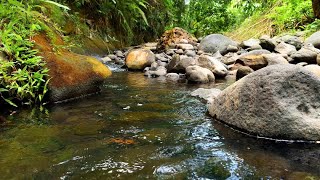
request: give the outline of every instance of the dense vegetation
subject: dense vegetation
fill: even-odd
[[[190,4],[185,4],[185,0],[113,0],[109,1],[101,0],[58,0],[54,1],[44,0],[30,0],[26,1],[10,0],[1,0],[0,11],[0,104],[4,101],[13,106],[27,104],[42,103],[48,90],[47,85],[49,81],[48,72],[42,59],[38,54],[38,50],[34,48],[34,44],[31,39],[35,34],[43,32],[50,38],[54,38],[54,32],[58,32],[67,43],[64,47],[56,48],[68,48],[75,44],[81,44],[82,37],[97,35],[109,43],[119,43],[123,46],[138,44],[145,41],[155,40],[167,29],[177,26],[182,27],[199,37],[212,33],[222,33],[229,32],[230,36],[240,39],[243,34],[250,36],[257,36],[263,33],[274,35],[288,31],[302,30],[317,31],[320,26],[320,21],[314,18],[312,7],[312,1],[298,0],[251,0],[247,1],[239,0],[190,0]]]

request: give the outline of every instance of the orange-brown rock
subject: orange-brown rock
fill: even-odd
[[[128,69],[135,70],[142,70],[146,67],[151,65],[154,61],[155,63],[155,56],[153,52],[147,49],[133,49],[135,50],[131,50],[126,57],[125,62]]]
[[[195,45],[197,41],[197,39],[185,30],[181,28],[177,27],[173,28],[173,29],[165,31],[165,32],[161,37],[158,42],[157,47],[158,50],[164,50],[171,46],[172,45],[176,44],[183,43],[183,41],[187,42],[187,43]]]
[[[33,39],[35,42],[35,47],[40,50],[40,54],[43,58],[49,71],[50,80],[48,85],[49,91],[49,101],[54,102],[61,101],[89,94],[94,93],[100,90],[99,86],[104,80],[106,78],[112,74],[110,70],[104,65],[93,57],[89,56],[82,55],[71,52],[61,48],[57,50],[52,44],[59,46],[63,45],[63,41],[60,36],[56,35],[54,40],[50,39],[44,34],[40,34],[33,37]]]

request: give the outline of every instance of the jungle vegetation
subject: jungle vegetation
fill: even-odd
[[[275,35],[287,32],[304,30],[310,33],[319,30],[320,24],[320,2],[316,0],[217,0],[191,0],[187,3],[183,0],[51,0],[0,0],[0,105],[6,104],[16,107],[26,105],[42,104],[46,102],[47,86],[50,79],[46,66],[34,45],[32,38],[36,33],[46,33],[49,38],[53,38],[53,31],[58,32],[68,44],[61,48],[69,48],[76,44],[81,44],[81,37],[97,35],[108,43],[119,43],[123,46],[135,45],[143,42],[157,40],[165,30],[178,26],[185,29],[199,37],[214,33],[225,33],[237,39],[241,39],[249,37],[256,37],[263,33]]]

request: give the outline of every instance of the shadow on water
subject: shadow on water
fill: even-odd
[[[232,130],[206,116],[207,107],[199,100],[189,96],[191,91],[200,87],[213,87],[224,88],[229,84],[224,82],[208,85],[190,85],[167,82],[163,79],[147,79],[140,73],[117,72],[106,81],[100,94],[62,104],[53,105],[43,112],[35,110],[21,110],[14,115],[4,114],[9,123],[1,126],[0,137],[0,174],[3,179],[135,179],[199,179],[203,178],[214,179],[295,179],[320,179],[320,165],[319,161],[320,149],[319,145],[277,143],[248,137]]]

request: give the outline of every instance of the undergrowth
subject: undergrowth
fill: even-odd
[[[41,56],[37,56],[39,50],[33,49],[34,43],[29,39],[34,35],[41,30],[40,21],[38,18],[38,12],[34,11],[37,5],[30,3],[25,4],[22,2],[15,0],[1,0],[0,9],[0,51],[4,52],[5,58],[0,61],[0,93],[1,99],[12,106],[16,107],[22,105],[43,104],[45,96],[48,90],[47,86],[49,81],[48,73],[48,69],[46,68]]]

